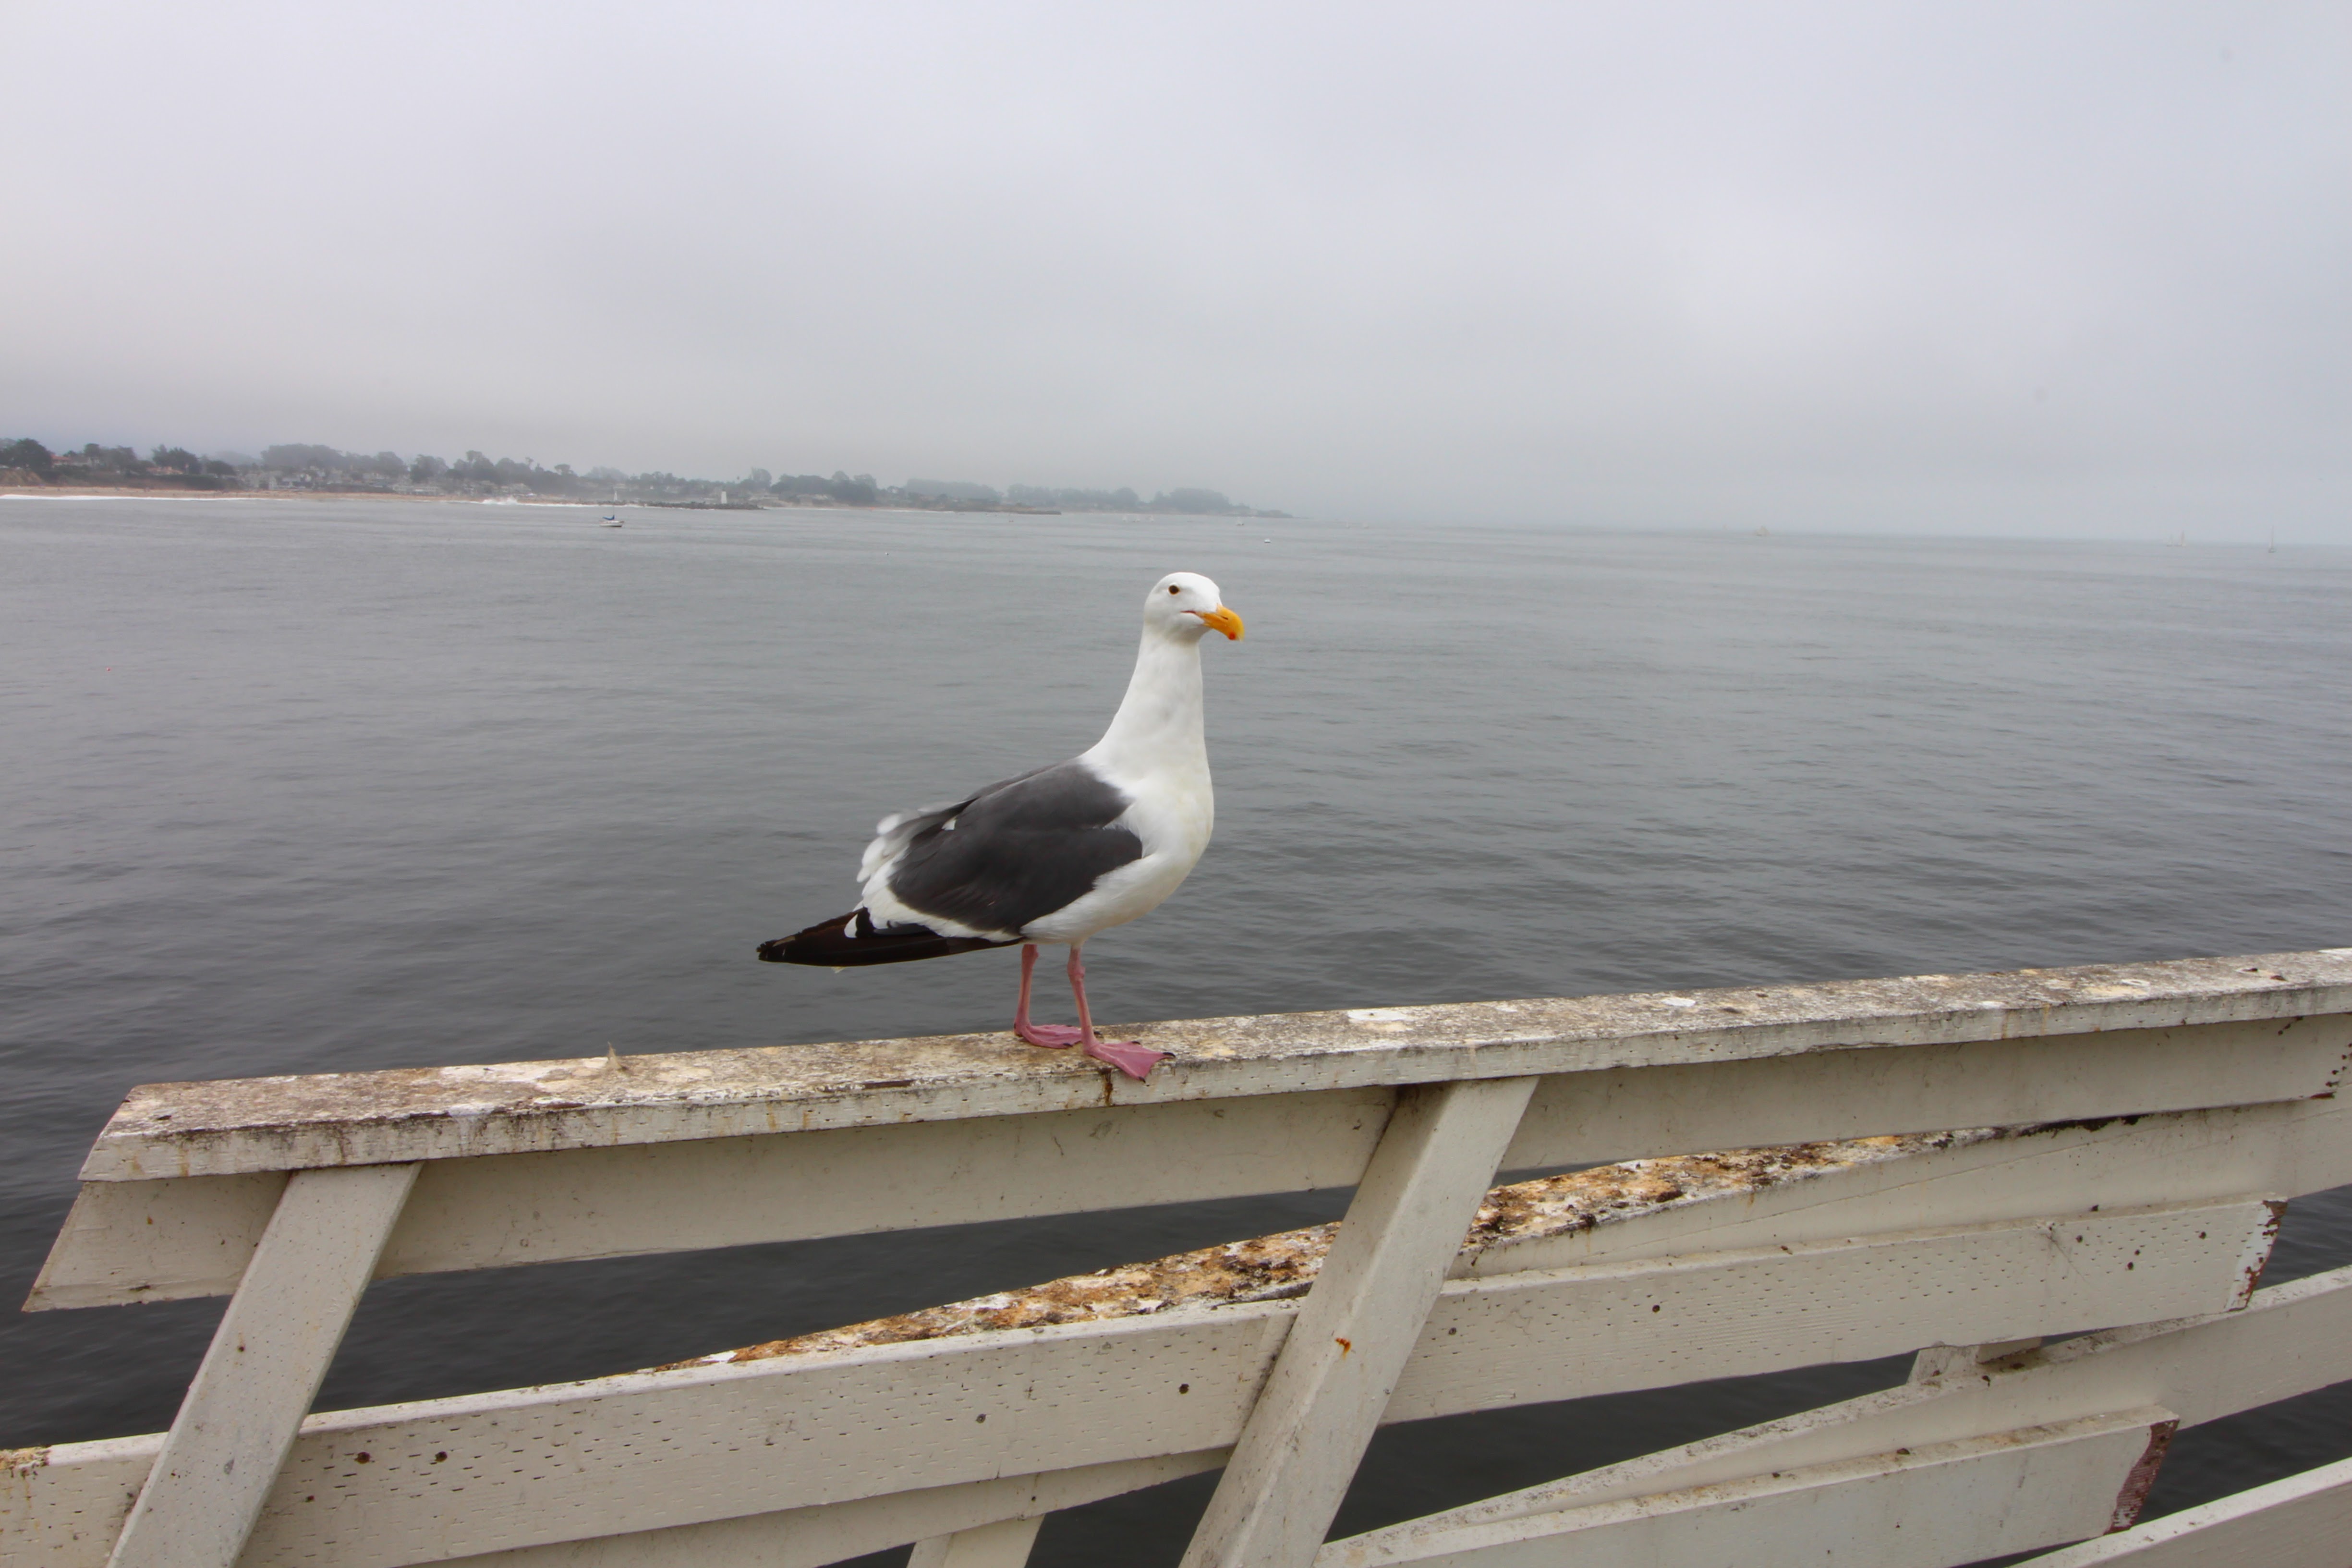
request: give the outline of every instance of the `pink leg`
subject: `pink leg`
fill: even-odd
[[[1132,1078],[1145,1081],[1154,1067],[1172,1054],[1149,1048],[1135,1041],[1106,1042],[1095,1037],[1084,984],[1084,971],[1080,956],[1082,944],[1072,944],[1067,971],[1079,1017],[1079,1042],[1084,1055],[1108,1064]]]
[[[1040,952],[1034,943],[1023,946],[1020,986],[1013,1031],[1017,1037],[1031,1045],[1053,1048],[1062,1048],[1080,1042],[1081,1029],[1065,1026],[1034,1025],[1028,1019],[1033,973]]]

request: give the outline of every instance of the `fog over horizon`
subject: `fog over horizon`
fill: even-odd
[[[13,183],[0,352],[0,437],[249,451],[287,441],[727,477],[767,469],[1160,491],[1192,485],[1313,517],[2094,537],[2352,541],[2352,6],[2132,5],[1040,5],[187,7],[33,0],[9,7],[10,87],[0,113]]]

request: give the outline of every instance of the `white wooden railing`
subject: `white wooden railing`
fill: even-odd
[[[2341,1567],[2352,1524],[2352,1467],[2339,1465],[2132,1529],[2172,1431],[2352,1377],[2352,1268],[2255,1289],[2284,1202],[2352,1181],[2352,1105],[2333,1097],[2352,1057],[2352,949],[2087,969],[1201,1020],[1146,1028],[1175,1058],[1145,1086],[991,1036],[154,1086],[134,1090],[97,1141],[31,1310],[230,1294],[229,1308],[169,1433],[7,1453],[0,1558],[10,1568],[385,1568],[471,1558],[498,1568],[814,1567],[910,1541],[917,1568],[1018,1565],[1051,1510],[1223,1467],[1186,1564],[1772,1564],[1836,1560],[1927,1568],[2077,1542],[2040,1563]],[[1161,1203],[1354,1185],[1344,1223],[868,1326],[580,1384],[307,1415],[367,1283],[382,1277],[967,1224],[1130,1203],[1140,1171]],[[1324,1538],[1372,1431],[1383,1423],[1903,1352],[1919,1352],[1908,1385],[1335,1542]],[[1488,1192],[1498,1172],[1589,1165],[1631,1163]]]

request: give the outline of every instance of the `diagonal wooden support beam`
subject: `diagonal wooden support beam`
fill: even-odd
[[[982,1525],[915,1543],[906,1568],[1024,1568],[1043,1518],[1033,1516]]]
[[[1536,1085],[1532,1077],[1409,1087],[1402,1091],[1315,1285],[1303,1304],[1183,1561],[1183,1568],[1305,1568],[1315,1557]]]
[[[108,1568],[233,1568],[298,1433],[420,1168],[413,1163],[299,1172],[290,1178],[114,1547]]]

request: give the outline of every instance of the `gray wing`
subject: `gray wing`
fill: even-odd
[[[887,883],[892,894],[909,909],[982,931],[1018,931],[1032,921],[1068,906],[1092,889],[1106,873],[1142,858],[1142,845],[1133,830],[1114,823],[1131,803],[1129,795],[1073,759],[994,785],[955,805],[892,819],[883,832],[904,831],[904,845]]]

